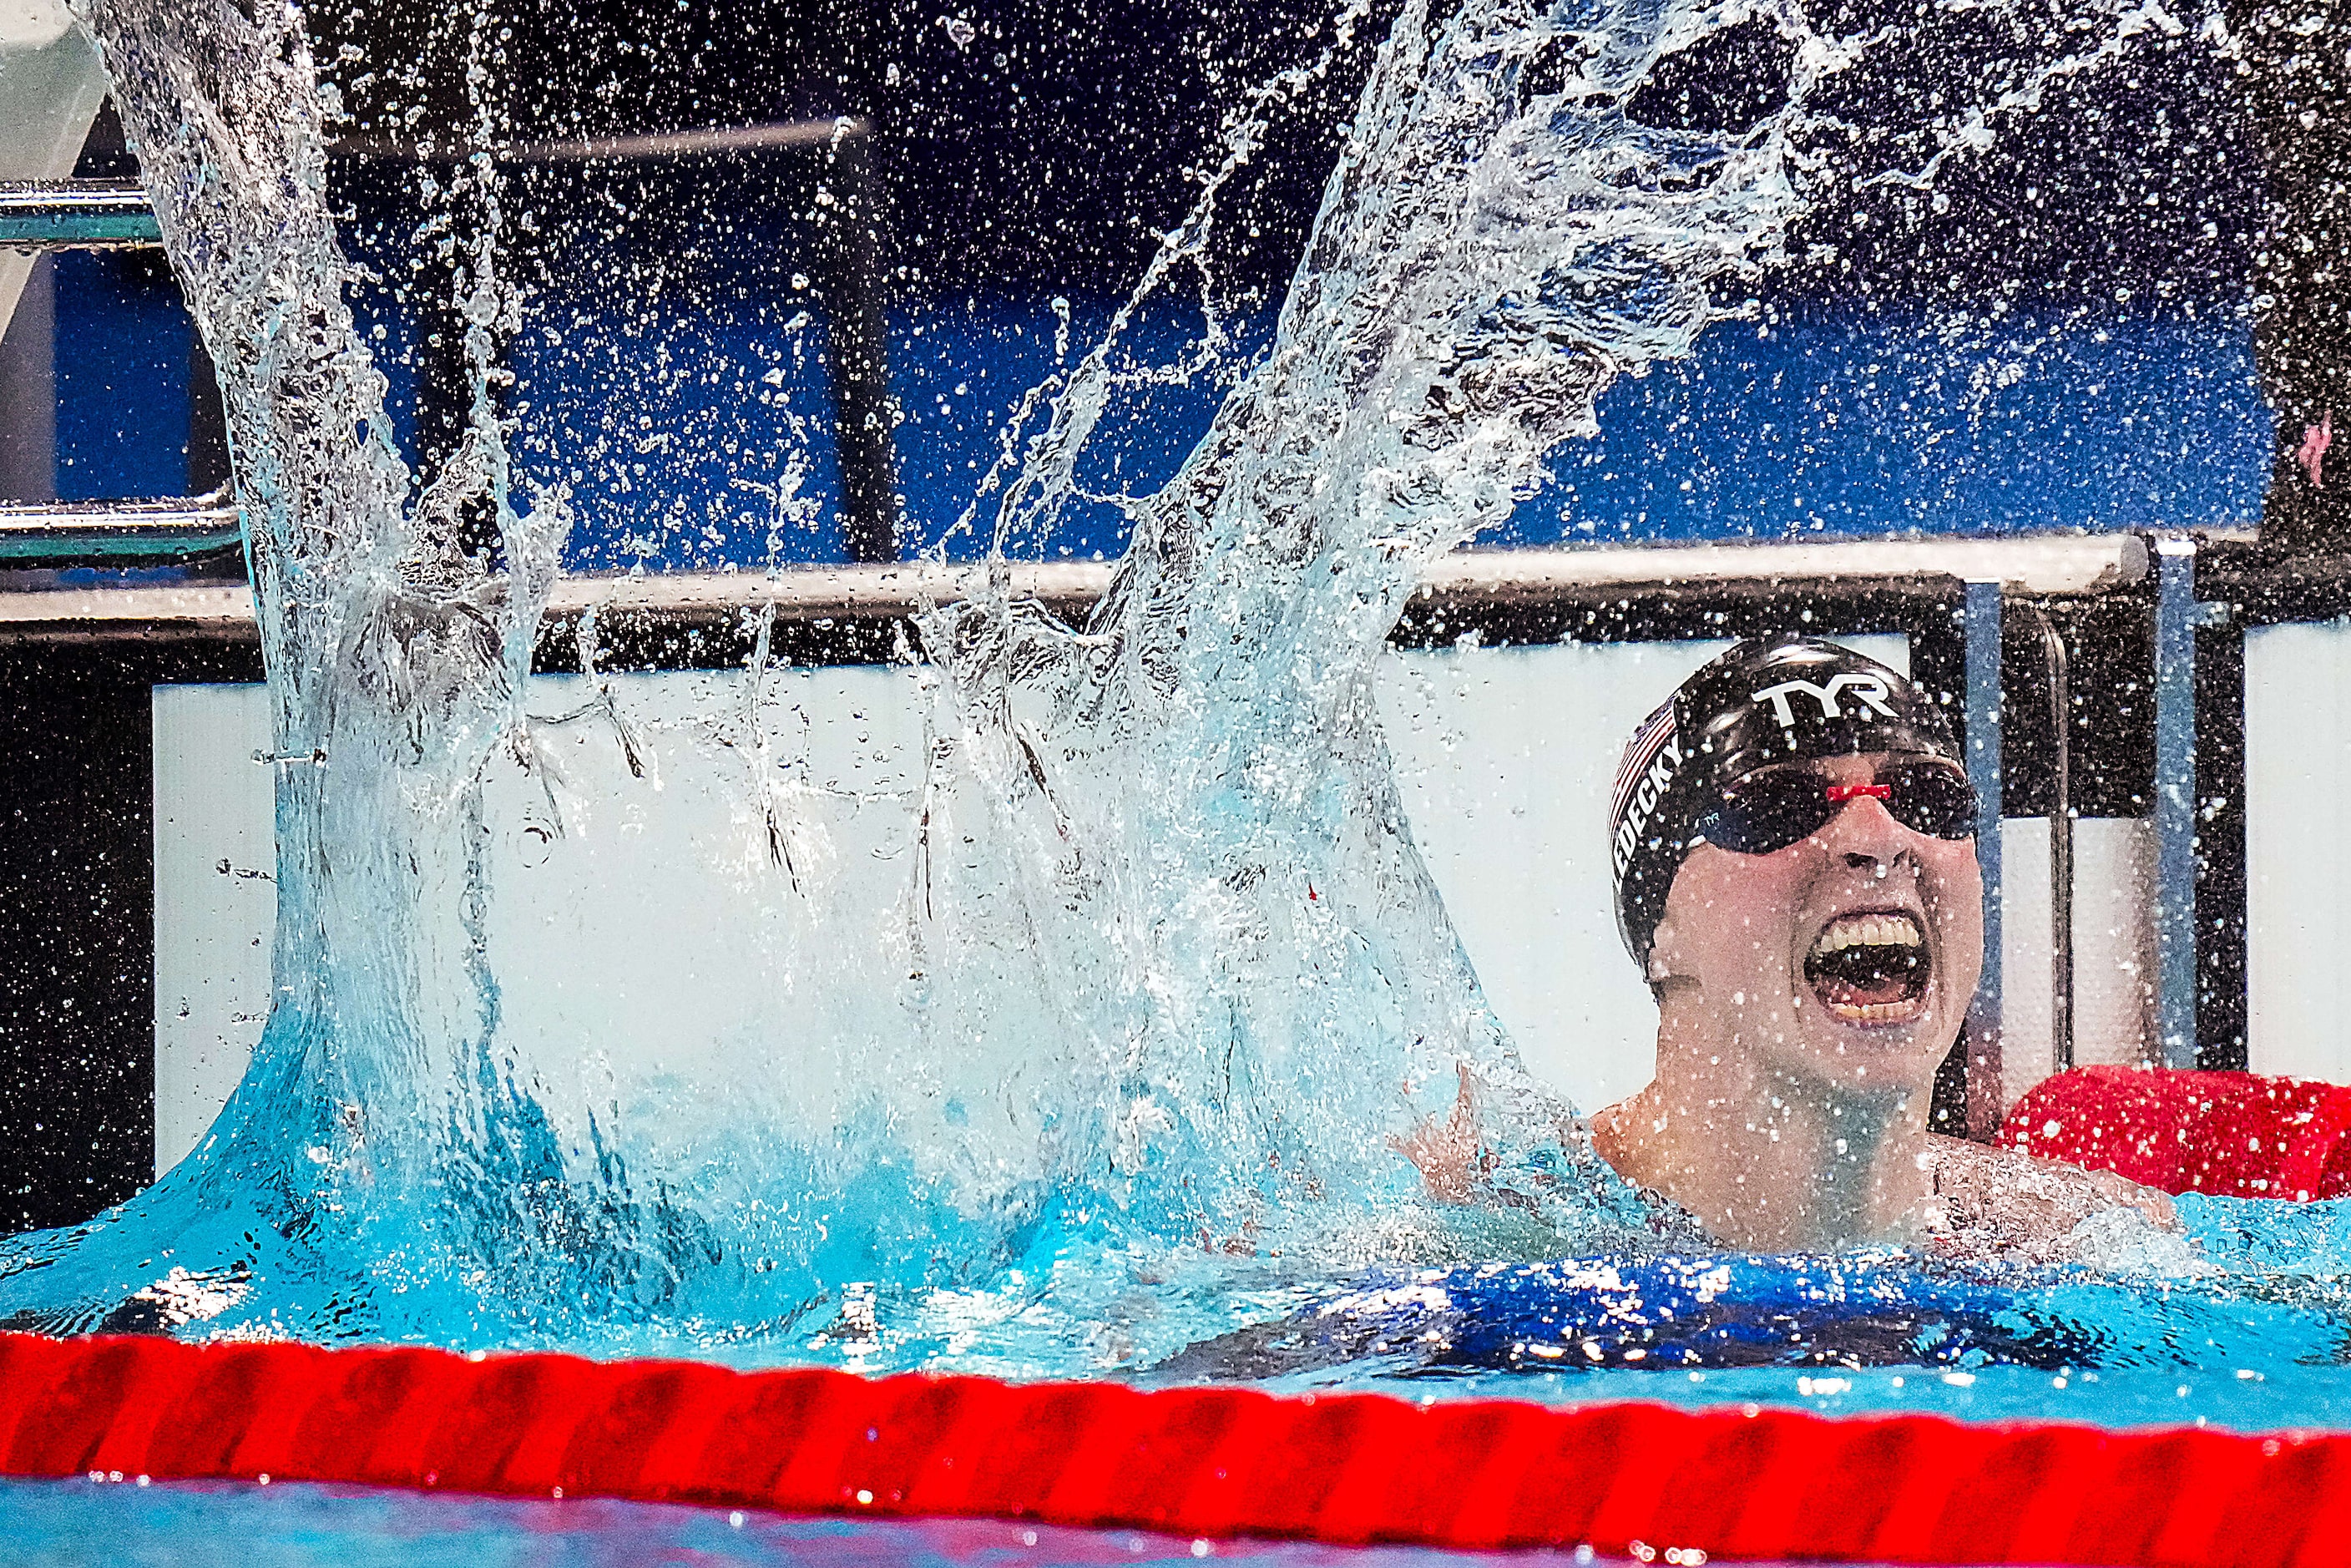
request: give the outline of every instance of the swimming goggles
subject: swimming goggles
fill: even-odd
[[[1876,768],[1874,782],[1839,785],[1805,768],[1782,768],[1761,770],[1726,788],[1718,802],[1698,818],[1692,836],[1721,848],[1746,854],[1768,854],[1798,842],[1826,826],[1845,805],[1863,796],[1878,800],[1896,822],[1915,831],[1948,841],[1972,838],[1977,827],[1977,800],[1971,785],[1960,769],[1941,761],[1891,762]]]

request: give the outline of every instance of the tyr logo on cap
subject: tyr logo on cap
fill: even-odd
[[[1887,719],[1898,716],[1888,700],[1892,693],[1883,677],[1870,673],[1847,671],[1834,674],[1824,686],[1798,677],[1753,693],[1750,701],[1757,705],[1770,701],[1779,726],[1792,729],[1796,719],[1790,697],[1800,691],[1819,702],[1823,719],[1833,720],[1842,716],[1837,699],[1840,693],[1849,691],[1864,705]]]

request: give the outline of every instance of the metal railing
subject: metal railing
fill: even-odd
[[[224,491],[202,497],[73,503],[0,503],[0,569],[183,560],[223,553],[236,547],[239,538],[236,512]],[[161,245],[161,232],[143,190],[135,183],[110,179],[0,183],[0,248],[41,251],[151,248]]]
[[[102,180],[65,180],[31,182],[0,182],[0,247],[39,250],[149,247],[161,246],[161,231],[143,190],[134,182]]]
[[[109,502],[0,506],[0,568],[84,563],[182,560],[224,553],[240,547],[240,528],[235,506],[224,489],[202,497]]]
[[[2320,619],[2351,611],[2351,557],[2332,575],[2306,562],[2281,565],[2240,541],[2105,536],[1455,552],[1429,564],[1395,635],[1404,647],[1719,639],[1800,626],[1832,637],[1896,631],[1909,637],[1912,674],[1960,720],[1989,821],[2050,815],[2052,927],[2071,931],[2074,868],[2057,842],[2071,816],[2140,818],[2164,870],[2147,908],[2150,937],[2167,930],[2150,987],[2152,1048],[2175,1065],[2242,1066],[2227,1009],[2244,1006],[2242,849],[2231,847],[2229,815],[2243,794],[2242,756],[2227,743],[2229,714],[2242,714],[2241,677],[2226,656],[2238,632],[2262,619]],[[549,674],[575,670],[585,642],[603,670],[739,666],[764,628],[773,653],[800,663],[883,663],[904,657],[910,617],[989,587],[987,564],[914,562],[798,567],[777,571],[568,578],[558,584],[539,636],[538,666]],[[0,649],[107,658],[139,649],[156,680],[223,679],[225,667],[258,668],[253,604],[243,583],[191,582],[0,593]],[[1990,974],[1969,1034],[1967,1110],[1980,1136],[1998,1112],[2003,1053],[2023,1050],[2018,1024],[2028,977],[2011,975],[2009,1005]],[[1081,622],[1109,589],[1115,569],[1103,563],[1032,561],[999,568],[1002,590]],[[2052,961],[2052,1051],[2064,1052],[2074,1011],[2072,965]],[[1986,862],[1990,907],[2000,907],[1996,867]],[[1955,1097],[1938,1103],[1955,1121],[1963,1108]],[[2007,891],[2038,901],[2019,877]],[[225,528],[225,507],[201,520]],[[1980,856],[2001,837],[1980,833]]]

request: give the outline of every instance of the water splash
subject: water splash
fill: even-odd
[[[496,339],[515,327],[516,298],[498,278],[486,236],[458,276],[474,408],[462,444],[442,471],[420,484],[391,444],[382,380],[352,325],[346,266],[327,202],[321,104],[298,14],[288,9],[101,4],[88,7],[178,277],[220,375],[273,711],[279,868],[274,1009],[250,1071],[198,1156],[130,1207],[78,1232],[15,1249],[2,1267],[43,1327],[138,1326],[137,1273],[180,1257],[240,1302],[249,1298],[329,1333],[383,1331],[382,1296],[455,1272],[503,1272],[518,1235],[544,1234],[570,1217],[544,1208],[549,1158],[529,1094],[496,1056],[496,987],[480,963],[479,773],[494,748],[517,737],[517,695],[568,522],[559,491],[517,512],[490,384]],[[496,207],[495,171],[483,158],[460,175]],[[496,549],[468,549],[468,518],[487,511]]]
[[[1113,594],[1083,629],[990,590],[924,617],[929,758],[898,897],[852,917],[821,913],[826,805],[774,750],[766,645],[699,741],[743,759],[758,843],[787,889],[759,933],[785,978],[766,1038],[704,1047],[698,1071],[579,1089],[559,1060],[522,1051],[492,969],[483,780],[500,768],[530,773],[564,826],[549,736],[571,719],[611,720],[635,771],[635,730],[611,693],[536,721],[519,697],[567,521],[559,489],[517,507],[492,378],[520,308],[485,238],[461,274],[474,412],[457,456],[422,485],[394,452],[326,200],[320,102],[291,13],[89,0],[175,266],[223,377],[275,708],[280,860],[276,1009],[252,1070],[200,1153],[122,1210],[0,1251],[0,1311],[30,1326],[585,1345],[1051,1370],[1153,1362],[1210,1333],[1265,1320],[1372,1266],[1470,1263],[1641,1245],[1647,1217],[1528,1078],[1482,996],[1408,833],[1370,699],[1372,664],[1426,561],[1506,517],[1614,379],[1683,354],[1783,252],[1821,192],[1850,180],[1855,66],[1889,36],[1827,31],[1792,0],[1475,0],[1440,17],[1407,3],[1378,55],[1269,350],[1167,487],[1116,498],[1134,528]],[[998,562],[1086,499],[1079,460],[1114,397],[1161,376],[1201,373],[1227,351],[1208,255],[1219,195],[1261,145],[1262,117],[1330,56],[1255,94],[1227,128],[1222,159],[1105,340],[1030,403],[982,495]],[[1751,120],[1677,130],[1627,112],[1666,62],[1741,26],[1779,40],[1787,78]],[[1499,1211],[1438,1210],[1392,1143],[1450,1107],[1462,1070],[1488,1113]],[[1140,372],[1111,352],[1144,294],[1187,276],[1200,283],[1204,346],[1171,368]],[[1870,156],[1919,185],[2035,100],[2016,86]],[[2068,42],[2024,63],[2050,81],[2110,57]],[[496,163],[477,155],[455,176],[496,221]],[[2154,13],[2089,4],[2121,47]]]
[[[1481,997],[1407,832],[1370,701],[1372,664],[1426,561],[1499,518],[1539,481],[1543,453],[1591,426],[1597,392],[1622,371],[1684,351],[1708,319],[1715,280],[1768,253],[1797,204],[1777,127],[1745,143],[1630,126],[1620,108],[1666,40],[1659,18],[1616,6],[1468,6],[1440,26],[1407,5],[1374,71],[1266,361],[1233,393],[1173,485],[1131,507],[1135,538],[1110,598],[1082,634],[988,596],[930,616],[924,635],[946,671],[951,747],[935,773],[934,828],[984,847],[957,869],[952,909],[990,900],[998,918],[925,922],[919,930],[935,1008],[962,1035],[1005,1026],[1066,1060],[1099,1124],[1090,1145],[1126,1181],[1179,1180],[1194,1229],[1237,1239],[1360,1195],[1402,1199],[1412,1177],[1387,1143],[1451,1101],[1458,1064],[1468,1062],[1526,1141],[1562,1162],[1541,1190],[1571,1205],[1607,1184],[1560,1138]],[[997,545],[1050,532],[1109,387],[1101,352],[1078,368],[997,511]],[[1047,1033],[998,982],[1007,964],[1071,1005]],[[1162,256],[1181,254],[1209,209],[1205,198]]]

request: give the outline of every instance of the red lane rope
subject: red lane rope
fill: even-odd
[[[2292,1199],[2331,1199],[2351,1195],[2351,1086],[2241,1072],[2164,1071],[2103,1066],[2076,1069],[2048,1078],[2022,1097],[2006,1118],[2001,1140],[2025,1152],[2117,1173],[2170,1192]]]
[[[1113,1384],[1017,1385],[975,1377],[862,1377],[821,1369],[745,1373],[685,1362],[597,1363],[554,1354],[468,1357],[422,1348],[352,1349],[0,1335],[0,1472],[16,1476],[313,1480],[490,1494],[606,1497],[835,1514],[987,1516],[1209,1536],[1253,1535],[1476,1548],[1590,1545],[1606,1554],[1919,1563],[2079,1563],[2248,1568],[2351,1562],[2351,1437],[2252,1437],[2191,1430],[2125,1434],[2070,1426],[1968,1426],[1928,1416],[1835,1419],[1777,1411],[1687,1412],[1633,1403],[1567,1410],[1507,1401],[1419,1404],[1373,1393],[1286,1398],[1235,1388],[1139,1391]]]

